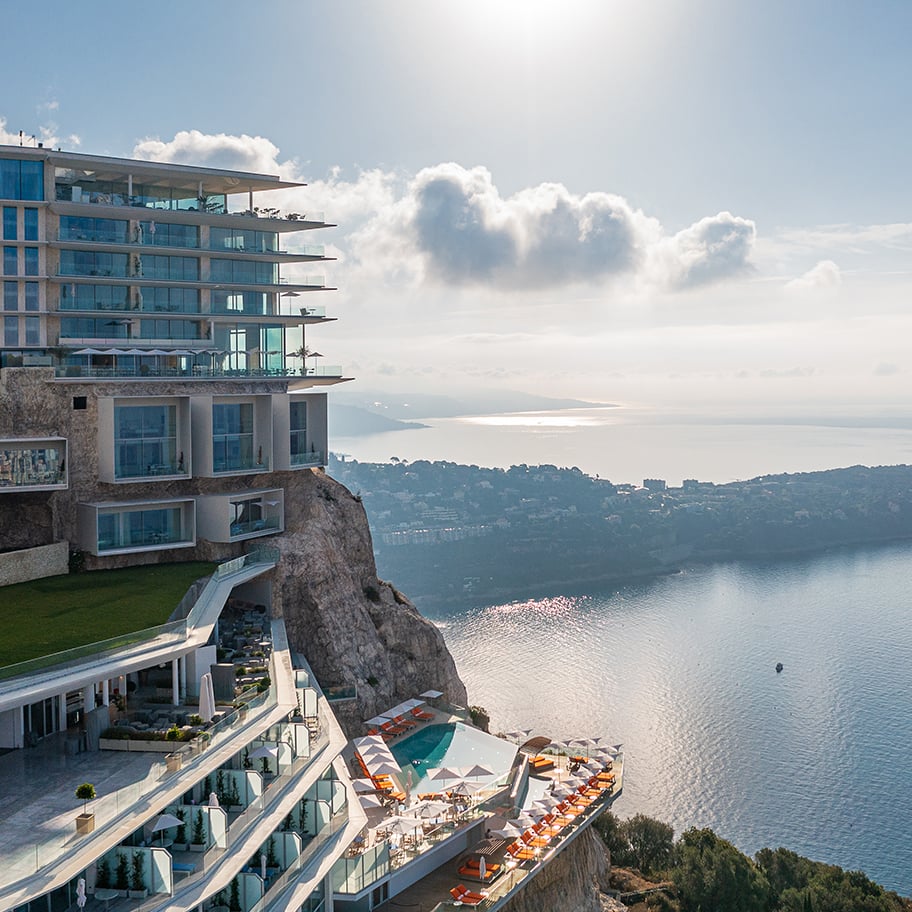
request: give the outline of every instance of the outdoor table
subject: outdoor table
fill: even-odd
[[[95,897],[96,899],[105,903],[105,908],[108,908],[111,900],[119,897],[120,891],[113,889],[101,888],[95,890]]]

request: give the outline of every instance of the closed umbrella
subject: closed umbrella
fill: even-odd
[[[79,878],[77,882],[76,895],[76,903],[80,910],[85,907],[87,897],[86,894],[86,883],[84,878]]]
[[[207,672],[200,677],[199,712],[200,717],[207,723],[211,721],[215,713],[214,694],[212,687],[212,680],[211,673]]]
[[[218,798],[217,793],[213,791],[210,794],[208,802],[208,806],[211,808],[216,808],[220,807]]]
[[[487,873],[486,868],[486,863],[485,856],[481,854],[479,861],[479,876],[482,881],[484,881]]]
[[[267,857],[265,853],[261,853],[260,858],[260,870],[261,876],[264,881],[267,879]]]

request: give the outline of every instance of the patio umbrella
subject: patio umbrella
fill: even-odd
[[[362,778],[352,779],[352,782],[356,793],[368,793],[376,791],[376,786],[370,779]]]
[[[532,730],[516,730],[505,733],[505,737],[510,740],[521,744],[528,740],[528,738]]]
[[[405,812],[406,815],[424,819],[432,819],[444,815],[449,809],[449,804],[440,801],[426,800],[418,803],[409,808]]]
[[[249,753],[249,759],[257,759],[268,758],[275,759],[278,754],[278,747],[269,745],[261,745]]]
[[[388,721],[388,717],[380,715],[372,718],[372,719],[367,720],[362,724],[373,726],[381,725]]]
[[[506,821],[502,828],[492,831],[492,833],[505,839],[514,839],[522,835],[523,829],[517,826],[512,822]]]
[[[460,772],[464,778],[477,778],[495,775],[493,771],[481,765],[477,764],[467,768],[460,768]]]
[[[76,903],[80,910],[85,907],[87,897],[86,894],[86,883],[84,878],[79,878],[77,882],[76,895]]]
[[[383,801],[375,794],[359,794],[359,801],[363,809],[383,807]]]
[[[378,762],[373,768],[368,764],[368,768],[372,775],[376,776],[383,775],[401,775],[402,771],[400,767],[396,764],[388,761]]]
[[[167,813],[162,813],[153,824],[151,829],[151,833],[162,832],[162,846],[164,842],[164,831],[171,828],[183,825],[184,822],[174,815]]]
[[[408,710],[414,709],[426,704],[424,700],[413,698],[406,701],[402,704]]]
[[[412,833],[421,826],[420,822],[417,818],[397,815],[390,818],[385,822],[386,829],[391,833],[395,833],[399,835],[408,835]]]
[[[443,696],[443,693],[437,690],[428,690],[418,695],[424,699],[436,699]]]
[[[461,778],[459,771],[445,767],[427,771],[427,778],[431,781],[441,781],[457,779]]]

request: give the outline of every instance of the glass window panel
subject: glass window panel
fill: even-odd
[[[5,281],[3,284],[3,309],[6,311],[14,311],[18,310],[18,283],[14,281]]]
[[[39,274],[39,253],[38,248],[24,248],[25,274],[34,276]]]
[[[24,239],[28,241],[38,241],[38,210],[34,208],[26,208],[24,211]]]
[[[11,159],[0,159],[0,198],[15,200],[20,199],[20,161]]]
[[[14,207],[3,207],[3,240],[17,240],[17,209]]]
[[[4,247],[3,252],[3,270],[5,275],[18,275],[18,263],[17,248],[13,247]]]
[[[25,317],[25,344],[35,346],[40,345],[40,319],[37,317]]]
[[[18,345],[18,317],[5,316],[4,319],[4,345],[7,347],[14,347]]]
[[[44,196],[43,187],[43,162],[37,161],[21,161],[21,168],[20,182],[21,191],[18,199],[34,201],[43,200]]]
[[[39,311],[39,284],[36,282],[25,282],[25,307],[26,311]]]

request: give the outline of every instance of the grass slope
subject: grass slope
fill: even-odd
[[[173,564],[134,567],[52,577],[0,588],[0,617],[3,623],[4,635],[0,644],[0,667],[95,642],[164,623],[194,581],[213,572],[216,565],[204,561]]]

